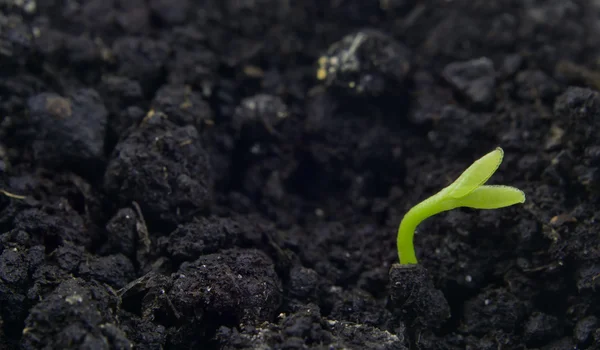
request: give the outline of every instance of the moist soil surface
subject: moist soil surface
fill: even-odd
[[[53,0],[1,0],[0,9],[0,349],[466,349],[599,349],[600,237],[598,233],[600,178],[600,55],[600,3],[589,0],[436,0],[248,0]],[[526,203],[497,210],[458,209],[435,216],[419,225],[415,240],[419,265],[399,267],[395,240],[398,225],[407,209],[451,183],[467,166],[499,145],[505,152],[504,161],[489,183],[515,186],[526,192]]]

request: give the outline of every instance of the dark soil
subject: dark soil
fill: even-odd
[[[389,349],[600,349],[600,234],[600,59],[600,3],[590,0],[379,0],[203,0],[0,0],[0,349]],[[505,161],[491,181],[519,187],[527,194],[526,204],[492,211],[456,210],[436,216],[420,225],[415,242],[420,265],[408,267],[397,266],[396,229],[408,208],[452,182],[471,162],[498,146],[505,148]]]

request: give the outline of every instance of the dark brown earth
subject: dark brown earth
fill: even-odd
[[[600,137],[600,26],[598,1],[568,0],[310,0],[296,1],[274,0],[0,0],[0,349],[13,349],[365,349],[600,349],[600,234]],[[493,211],[456,210],[434,217],[420,225],[415,243],[420,265],[409,269],[396,267],[395,232],[404,213],[413,205],[447,185],[474,160],[500,145],[507,156],[492,182],[516,186],[527,192],[526,204]]]

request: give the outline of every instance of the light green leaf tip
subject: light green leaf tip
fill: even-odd
[[[495,172],[503,160],[503,150],[499,147],[476,161],[469,167],[449,186],[418,204],[409,210],[402,220],[398,229],[397,244],[398,253],[401,264],[416,264],[417,260],[413,244],[413,239],[416,228],[422,221],[438,213],[460,207],[468,207],[476,209],[497,209],[525,202],[525,194],[520,190],[514,187],[497,185],[484,185]]]
[[[476,209],[496,209],[513,205],[525,202],[525,196],[524,192],[516,188],[508,186],[484,186],[486,185],[477,188],[465,196],[457,200],[460,207],[468,207]]]
[[[499,147],[476,161],[461,174],[458,179],[453,182],[449,187],[449,196],[455,198],[460,198],[471,192],[486,182],[498,168],[502,161],[503,157],[503,150]]]

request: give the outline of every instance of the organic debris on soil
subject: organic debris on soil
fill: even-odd
[[[600,181],[600,83],[598,1],[572,0],[526,1],[517,0],[243,1],[205,0],[65,1],[1,0],[0,9],[0,348],[5,349],[452,349],[599,349],[600,337],[600,238],[598,234]],[[455,210],[423,222],[415,237],[419,266],[398,267],[395,243],[397,225],[410,207],[449,184],[467,165],[499,145],[507,157],[492,181],[521,188],[528,196],[525,205],[491,211]]]

